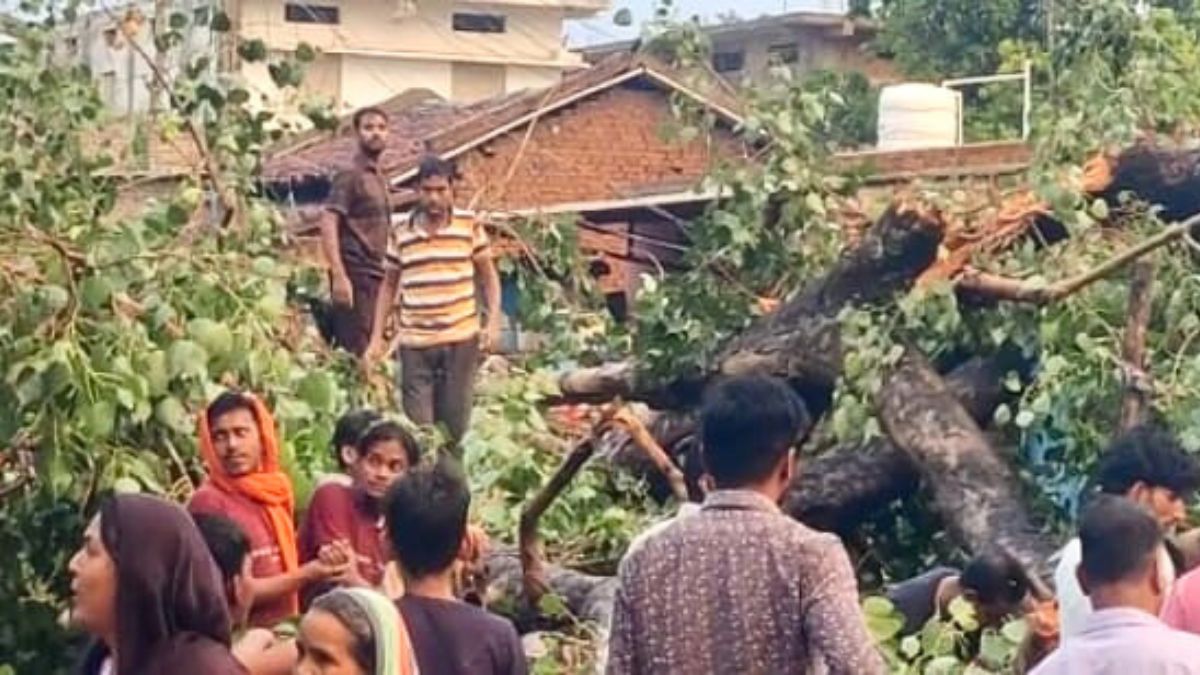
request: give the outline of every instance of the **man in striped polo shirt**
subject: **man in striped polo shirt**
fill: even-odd
[[[420,201],[409,217],[401,219],[392,229],[384,287],[379,296],[368,363],[380,357],[382,329],[399,293],[398,320],[402,402],[406,415],[417,424],[441,424],[452,439],[452,451],[459,455],[458,443],[469,424],[474,387],[474,378],[480,350],[489,351],[497,344],[500,328],[500,284],[484,227],[471,216],[453,209],[453,193],[457,172],[454,164],[430,155],[420,162],[417,178]],[[477,283],[484,291],[486,324],[481,334],[481,319],[476,300]]]

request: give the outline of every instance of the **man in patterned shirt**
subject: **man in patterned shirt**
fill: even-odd
[[[716,488],[707,495],[700,513],[679,519],[621,562],[609,647],[608,674],[619,675],[790,674],[809,673],[821,663],[834,675],[873,675],[885,671],[860,614],[856,582],[847,554],[835,535],[816,532],[780,512],[776,506],[791,478],[794,465],[793,450],[813,425],[799,398],[785,383],[771,378],[753,376],[727,379],[707,395],[701,416],[703,459]]]
[[[416,178],[420,193],[419,205],[392,230],[388,254],[388,267],[376,309],[373,333],[366,357],[368,364],[379,358],[382,347],[382,329],[399,293],[399,332],[402,402],[406,415],[417,424],[441,424],[450,437],[452,451],[459,453],[458,444],[468,426],[474,389],[474,378],[481,347],[486,352],[496,346],[500,329],[500,284],[484,226],[471,216],[453,209],[453,193],[457,172],[454,165],[433,155],[421,160]],[[477,283],[483,289],[486,325],[481,335],[481,322],[476,300]]]

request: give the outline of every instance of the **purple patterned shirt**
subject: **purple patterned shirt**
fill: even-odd
[[[765,497],[752,491],[711,492],[699,514],[679,520],[623,560],[619,574],[621,585],[615,601],[608,662],[608,674],[799,674],[811,672],[822,663],[832,675],[873,675],[885,671],[861,616],[855,578],[846,552],[836,536],[814,531],[785,515]]]

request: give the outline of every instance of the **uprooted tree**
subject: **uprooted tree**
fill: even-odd
[[[573,335],[571,358],[597,366],[572,370],[553,393],[537,376],[487,377],[467,445],[478,516],[501,544],[515,544],[522,524],[546,550],[539,579],[528,579],[528,557],[501,545],[494,561],[492,587],[513,613],[537,627],[566,612],[603,623],[610,608],[614,561],[651,506],[627,489],[626,473],[636,473],[674,494],[640,428],[643,424],[686,476],[695,476],[693,412],[707,382],[729,373],[766,372],[788,379],[821,420],[783,508],[801,521],[841,533],[871,575],[899,576],[943,555],[1002,544],[1041,578],[1059,526],[1074,513],[1088,470],[1108,437],[1128,417],[1162,418],[1193,448],[1200,448],[1200,282],[1192,270],[1196,244],[1183,220],[1200,208],[1194,170],[1200,155],[1176,143],[1200,122],[1200,41],[1190,25],[1163,11],[1140,17],[1119,0],[1076,0],[1067,23],[1051,26],[1055,45],[1025,45],[1045,74],[1037,86],[1036,166],[1003,187],[917,185],[874,203],[855,199],[855,179],[829,172],[820,129],[837,96],[785,80],[749,92],[742,133],[759,149],[755,164],[714,170],[722,200],[686,228],[692,245],[684,271],[646,283],[631,326]],[[276,212],[251,196],[258,154],[283,126],[250,103],[251,93],[196,66],[165,90],[167,140],[195,147],[197,166],[176,196],[128,218],[110,214],[117,187],[84,138],[99,120],[99,102],[84,73],[43,67],[49,47],[48,27],[34,27],[0,57],[4,195],[0,215],[0,547],[20,552],[0,562],[0,652],[19,671],[56,672],[65,653],[53,624],[65,598],[65,564],[84,516],[107,490],[138,488],[182,497],[197,474],[191,418],[220,385],[246,385],[266,395],[279,415],[290,467],[301,487],[326,463],[330,421],[339,409],[368,397],[353,368],[320,345],[306,317],[288,302],[313,276],[285,259]],[[581,265],[568,247],[530,240],[540,264],[513,266],[541,300],[525,308],[570,327],[599,316],[581,289],[560,287]],[[605,425],[601,436],[565,439],[541,404],[570,400],[644,402],[637,424]],[[588,443],[590,463],[547,509],[519,518],[566,457]],[[650,46],[676,54],[685,69],[705,58],[704,38],[694,26],[662,25]],[[1131,263],[1154,260],[1154,284],[1133,303],[1126,283]],[[682,128],[704,135],[706,113],[680,100]],[[517,225],[515,235],[566,242],[573,238],[548,236],[557,225]],[[274,64],[282,85],[295,84],[293,65]],[[262,44],[243,43],[243,58],[261,58]]]
[[[1165,421],[1194,449],[1200,449],[1200,426],[1188,410],[1197,395],[1193,261],[1198,194],[1197,152],[1179,141],[1200,121],[1200,101],[1163,95],[1199,85],[1188,72],[1199,63],[1193,29],[1171,11],[1155,10],[1142,17],[1121,2],[1079,2],[1070,21],[1054,27],[1055,49],[1031,55],[1053,71],[1039,86],[1035,165],[1003,188],[969,192],[970,186],[916,186],[868,207],[849,200],[853,182],[821,171],[825,150],[813,139],[830,100],[786,82],[751,92],[743,132],[761,142],[760,163],[718,175],[723,200],[689,227],[689,269],[644,288],[632,332],[633,353],[563,374],[555,401],[643,401],[651,428],[685,468],[696,445],[690,418],[707,384],[724,375],[761,372],[787,379],[821,420],[812,453],[785,499],[784,510],[808,524],[838,532],[876,558],[900,543],[878,525],[905,499],[933,512],[951,545],[969,553],[998,545],[1019,558],[1044,593],[1049,560],[1081,499],[1088,470],[1108,438],[1131,419],[1122,409],[1134,405],[1133,419]],[[684,64],[705,58],[703,36],[689,26],[670,26],[661,36]],[[554,570],[579,611],[592,616],[609,587],[596,576],[594,597]],[[1156,295],[1127,288],[1131,264],[1156,261]],[[613,460],[659,481],[652,467],[618,452]],[[1128,38],[1116,43],[1096,39],[1119,27]],[[774,311],[762,313],[763,297],[782,301]],[[681,122],[704,126],[702,108]]]

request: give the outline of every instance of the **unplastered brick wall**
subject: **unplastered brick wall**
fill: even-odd
[[[674,123],[666,93],[658,90],[616,86],[537,121],[530,135],[528,125],[514,130],[471,151],[459,160],[464,179],[459,192],[460,203],[475,198],[475,208],[496,211],[547,208],[562,204],[620,199],[667,192],[682,192],[698,184],[718,159],[736,160],[743,156],[742,145],[728,129],[719,129],[711,145],[701,138],[688,143],[664,137],[664,128]]]

